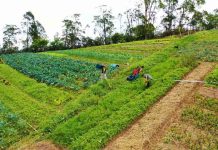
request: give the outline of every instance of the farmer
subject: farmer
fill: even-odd
[[[112,71],[120,67],[119,66],[118,64],[111,64],[110,67],[111,72]]]
[[[145,80],[144,85],[145,83],[145,88],[149,88],[151,85],[151,80],[153,79],[151,75],[149,74],[144,74],[143,76]]]
[[[144,66],[139,67],[139,66],[133,70],[133,76],[138,77],[140,72],[142,72],[142,71],[144,67]]]
[[[139,73],[142,72],[142,71],[144,67],[144,66],[139,67],[139,66],[133,70],[132,75],[131,75],[128,77],[127,78],[128,81],[131,81],[139,77]]]
[[[100,78],[103,79],[107,79],[107,75],[106,74],[107,70],[105,65],[99,64],[98,65],[97,63],[96,68],[101,70],[101,74]]]
[[[103,66],[101,70],[101,79],[107,79],[107,74],[106,76],[107,71],[106,66]]]
[[[3,64],[4,63],[2,58],[0,58],[0,64]]]

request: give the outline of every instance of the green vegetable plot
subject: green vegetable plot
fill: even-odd
[[[21,54],[3,55],[2,57],[6,63],[13,67],[14,68],[27,75],[34,78],[38,81],[46,83],[50,85],[65,87],[69,89],[78,90],[89,86],[97,81],[99,77],[99,70],[96,69],[94,64],[86,62],[71,60],[73,59],[62,58],[51,56],[37,54],[29,53],[23,53]]]

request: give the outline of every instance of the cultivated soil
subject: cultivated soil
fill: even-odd
[[[39,142],[24,148],[21,150],[64,150],[64,149],[56,145],[49,141],[43,141]]]
[[[158,143],[160,143],[166,132],[170,127],[172,123],[177,122],[183,108],[187,105],[191,103],[194,96],[197,90],[203,95],[207,96],[211,96],[217,99],[217,90],[213,89],[202,87],[202,83],[193,83],[183,82],[179,83],[173,88],[162,98],[148,111],[140,118],[134,122],[131,126],[119,135],[113,139],[108,144],[103,150],[129,150],[156,149]],[[214,63],[203,62],[205,63],[202,63],[185,77],[184,80],[203,80],[206,75],[215,67]],[[187,148],[181,147],[167,147],[170,149],[185,149]]]

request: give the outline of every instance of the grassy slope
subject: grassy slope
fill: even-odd
[[[152,87],[146,90],[143,89],[142,81],[140,79],[131,83],[125,81],[125,77],[129,75],[130,69],[127,69],[119,73],[120,76],[108,81],[113,86],[112,89],[107,87],[103,87],[99,84],[91,88],[92,91],[86,93],[84,97],[93,97],[92,101],[89,99],[87,104],[85,103],[87,107],[80,110],[80,111],[73,115],[62,124],[58,125],[52,133],[51,138],[58,143],[66,146],[72,149],[96,149],[100,148],[112,137],[118,133],[123,129],[139,115],[142,113],[160,97],[163,95],[175,84],[174,79],[179,79],[193,67],[196,65],[195,61],[197,59],[186,59],[188,53],[184,50],[190,49],[189,53],[197,55],[202,51],[196,51],[197,47],[192,43],[200,40],[201,42],[208,41],[204,46],[207,47],[208,43],[213,42],[218,40],[214,33],[215,31],[206,31],[182,39],[175,45],[179,45],[179,49],[172,48],[175,43],[171,45],[163,51],[154,54],[137,63],[141,65],[145,65],[146,72],[152,74],[155,80]],[[203,37],[201,36],[207,34],[207,38]],[[193,61],[189,65],[189,61]],[[97,93],[96,91],[100,89]]]
[[[6,106],[21,114],[30,121],[37,120],[42,116],[43,122],[39,128],[44,134],[49,133],[47,137],[57,143],[72,149],[97,149],[103,147],[112,137],[120,132],[125,128],[138,116],[145,111],[163,95],[175,84],[174,79],[178,79],[182,78],[184,74],[191,70],[195,65],[195,59],[188,54],[199,56],[198,58],[203,59],[199,54],[210,45],[211,51],[217,51],[217,38],[218,30],[214,31],[208,31],[202,32],[183,38],[177,42],[170,40],[153,40],[114,45],[95,47],[97,49],[107,51],[114,49],[119,53],[119,50],[123,51],[146,50],[146,45],[150,48],[161,48],[160,43],[167,43],[162,51],[155,52],[148,57],[136,63],[131,66],[119,71],[119,73],[115,74],[111,80],[99,82],[98,84],[92,86],[76,98],[75,100],[67,102],[61,112],[57,114],[45,104],[38,103],[38,101],[32,98],[27,94],[15,86],[8,87],[2,83],[0,89],[5,90],[8,92],[0,91],[1,96],[3,95],[4,99],[3,100]],[[142,78],[132,82],[127,82],[126,78],[130,73],[133,68],[138,65],[145,65],[145,73],[150,73],[154,78],[153,84],[151,88],[144,90]],[[49,116],[43,116],[42,114],[49,111],[52,112]],[[174,48],[175,45],[179,45],[179,49]],[[214,56],[209,59],[213,60],[217,58]],[[33,114],[33,118],[39,116],[35,119],[30,119]],[[197,47],[197,43],[204,43],[198,46]],[[6,101],[9,97],[12,101]],[[94,48],[87,48],[88,51]],[[154,46],[158,43],[158,47]],[[211,56],[211,53],[206,56]],[[30,110],[33,109],[34,113]],[[204,58],[208,60],[208,57]]]
[[[169,43],[170,43],[176,39],[175,37],[169,37],[167,38],[155,40],[140,41],[125,43],[117,44],[102,46],[83,48],[75,50],[65,50],[57,51],[45,52],[42,54],[46,54],[55,56],[70,57],[74,59],[84,60],[94,62],[102,63],[102,62],[107,64],[112,63],[121,63],[119,64],[127,63],[131,63],[136,62],[150,55],[167,47]]]
[[[193,42],[196,42],[201,39],[202,41],[202,35],[206,34],[211,37],[203,40],[209,40],[211,39],[216,40],[214,32],[218,31],[211,31],[207,32],[202,32],[185,38],[176,43],[179,47],[180,52],[178,54],[178,50],[174,49],[172,45],[163,52],[156,53],[136,64],[145,65],[145,70],[154,76],[156,80],[151,88],[144,91],[140,80],[132,83],[125,82],[125,78],[129,73],[131,69],[127,69],[119,73],[119,77],[108,81],[113,85],[112,90],[107,90],[107,87],[97,93],[94,89],[92,92],[88,92],[87,97],[93,97],[93,99],[88,101],[87,108],[83,108],[81,113],[77,113],[71,116],[71,118],[64,123],[58,126],[51,135],[52,139],[60,144],[68,146],[73,149],[94,149],[102,147],[111,137],[115,135],[128,125],[134,118],[142,113],[171,87],[174,85],[173,79],[177,79],[182,77],[186,73],[196,64],[194,63],[188,64],[189,59],[183,59],[187,56],[183,49],[191,49],[192,54],[198,47],[194,47]],[[95,89],[102,89],[101,85],[96,85]],[[207,42],[204,46],[208,44]]]

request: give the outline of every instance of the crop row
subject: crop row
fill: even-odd
[[[86,62],[78,61],[70,59],[51,56],[38,54],[28,53],[21,53],[23,54],[18,54],[4,55],[0,56],[5,60],[3,61],[19,71],[29,76],[34,78],[38,81],[46,83],[50,85],[65,87],[69,89],[78,90],[82,88],[84,88],[96,82],[99,78],[99,71],[95,68],[95,64]]]
[[[28,134],[29,132],[28,126],[26,122],[18,116],[11,112],[3,105],[1,101],[0,102],[0,149],[6,149],[8,146],[22,138],[24,136]]]
[[[127,63],[130,59],[140,60],[144,58],[144,56],[139,54],[134,54],[123,52],[113,52],[115,53],[105,51],[91,50],[63,50],[61,51],[55,51],[54,53],[66,54],[70,56],[77,56],[86,58],[90,58],[104,61],[108,61],[118,63]]]

